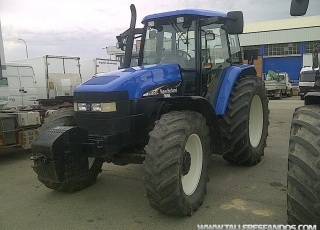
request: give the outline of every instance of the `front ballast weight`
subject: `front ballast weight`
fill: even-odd
[[[88,157],[86,149],[83,143],[86,143],[88,139],[88,135],[87,131],[81,128],[69,126],[65,126],[61,127],[56,127],[48,130],[42,134],[33,142],[32,147],[33,156],[31,158],[34,162],[33,169],[38,175],[38,179],[47,187],[54,190],[73,191],[81,190],[89,186],[95,182],[97,175],[101,172],[102,160]]]

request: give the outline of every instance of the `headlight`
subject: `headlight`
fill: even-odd
[[[109,103],[101,103],[101,112],[116,112],[116,102],[111,102]]]
[[[84,111],[101,112],[116,112],[116,102],[111,102],[109,103],[74,103],[74,111]]]
[[[75,103],[75,107],[78,109],[74,111],[86,111],[87,109],[86,103]]]
[[[102,111],[101,106],[103,104],[99,103],[92,103],[91,110],[91,111],[95,111],[100,112]]]

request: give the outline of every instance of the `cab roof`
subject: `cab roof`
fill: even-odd
[[[215,11],[206,10],[194,9],[183,9],[185,10],[180,10],[165,12],[154,14],[149,15],[144,17],[142,21],[143,24],[147,22],[148,21],[166,17],[190,15],[198,17],[221,17],[226,18],[228,14],[224,13]]]

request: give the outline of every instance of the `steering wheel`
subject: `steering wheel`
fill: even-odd
[[[182,58],[186,58],[186,60],[190,60],[192,58],[190,54],[185,51],[181,50],[176,50],[172,53],[175,54],[182,57]]]

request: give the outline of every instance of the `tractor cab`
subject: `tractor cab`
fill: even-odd
[[[179,65],[182,79],[181,83],[178,88],[178,96],[201,96],[210,99],[214,88],[215,82],[221,75],[222,70],[233,64],[241,63],[240,45],[237,33],[242,33],[243,23],[242,12],[229,12],[228,14],[212,11],[189,9],[191,10],[180,10],[150,15],[143,18],[144,29],[140,29],[130,28],[134,34],[131,39],[137,38],[141,39],[138,65],[142,66],[155,65],[160,65],[170,63],[175,63]],[[130,39],[130,29],[116,38],[119,40],[117,46],[126,51],[126,55],[130,55],[130,44],[134,44]],[[136,19],[134,14],[132,20]],[[136,22],[131,22],[132,26]]]

